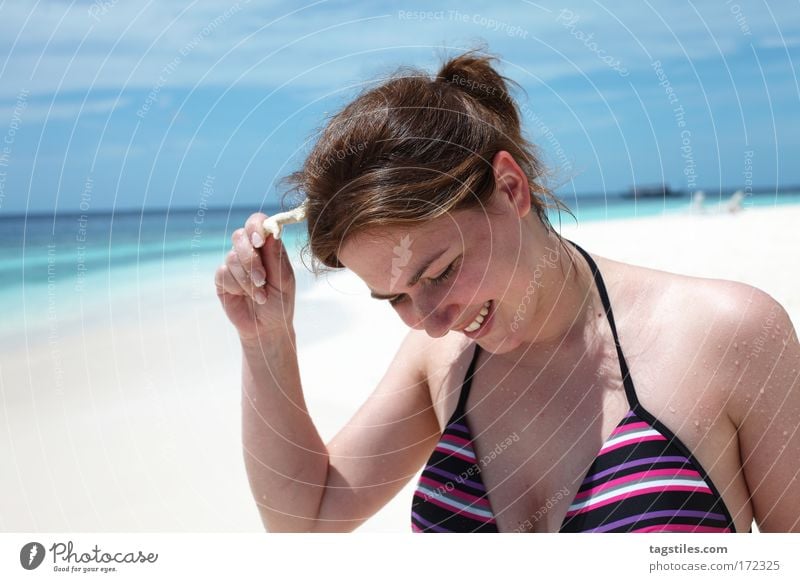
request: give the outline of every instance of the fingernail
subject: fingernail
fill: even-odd
[[[255,294],[255,298],[258,304],[263,304],[266,302],[266,295],[264,291],[259,289],[260,290],[256,290]]]
[[[251,241],[254,247],[259,248],[263,245],[264,241],[264,240],[258,232],[254,232],[251,236]]]
[[[254,270],[252,273],[252,279],[255,285],[259,287],[265,283],[265,273],[260,270]]]

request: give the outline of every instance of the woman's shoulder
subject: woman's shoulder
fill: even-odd
[[[623,303],[650,301],[651,310],[665,312],[673,322],[677,318],[690,321],[707,321],[711,319],[721,323],[742,322],[743,315],[751,323],[757,322],[770,313],[783,308],[776,299],[760,288],[743,282],[682,274],[601,258],[598,262],[604,277],[612,280],[607,285],[613,300],[615,293]]]
[[[654,327],[659,333],[672,338],[677,342],[688,342],[696,355],[696,361],[702,362],[713,371],[720,384],[726,388],[743,386],[744,394],[748,393],[748,387],[766,382],[770,375],[770,368],[786,356],[786,348],[797,344],[797,334],[786,308],[774,297],[759,287],[739,281],[691,276],[634,267],[641,270],[642,279],[657,302],[657,322]],[[725,398],[731,401],[730,392]]]
[[[740,351],[738,355],[722,351],[735,362],[742,359],[741,346],[753,345],[765,334],[764,329],[777,324],[779,328],[791,328],[789,317],[783,306],[767,292],[753,285],[738,281],[687,275],[602,259],[601,270],[609,273],[607,286],[615,312],[619,310],[641,334],[644,326],[654,335],[693,343],[693,349],[712,348],[715,355],[718,346],[730,344]]]

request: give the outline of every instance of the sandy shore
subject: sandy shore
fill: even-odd
[[[0,352],[0,391],[5,429],[0,434],[0,531],[131,531],[135,532],[186,531],[201,532],[260,531],[261,527],[246,481],[240,442],[240,356],[237,338],[219,306],[213,287],[213,259],[172,271],[169,279],[148,280],[134,296],[112,296],[102,305],[86,305],[93,316],[59,328],[56,337],[24,336]],[[562,233],[593,253],[625,262],[696,276],[743,281],[766,291],[786,307],[796,327],[800,327],[800,296],[796,268],[800,246],[800,205],[771,208],[753,208],[737,215],[665,217],[589,223],[576,227],[564,221]],[[316,282],[298,266],[299,290],[296,326],[303,383],[310,411],[324,439],[330,439],[357,409],[380,380],[406,330],[387,305],[368,299],[366,288],[352,273],[340,272]],[[408,531],[413,481],[359,531]]]

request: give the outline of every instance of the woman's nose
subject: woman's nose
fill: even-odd
[[[415,303],[412,308],[412,328],[420,330],[424,329],[430,337],[437,338],[445,336],[450,330],[452,325],[455,321],[454,314],[456,310],[456,306],[450,306],[439,304],[435,304]]]

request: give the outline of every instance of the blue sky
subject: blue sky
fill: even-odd
[[[733,188],[743,184],[748,171],[755,186],[800,184],[800,82],[800,4],[796,1],[732,0],[656,2],[548,2],[510,1],[495,5],[478,2],[181,2],[48,1],[0,3],[0,213],[179,207],[268,204],[278,200],[277,180],[298,166],[326,115],[346,104],[360,89],[405,64],[433,71],[443,58],[484,41],[501,58],[500,69],[525,87],[519,98],[528,135],[540,146],[555,176],[550,185],[564,195],[621,191],[637,184],[668,182],[674,189]]]

